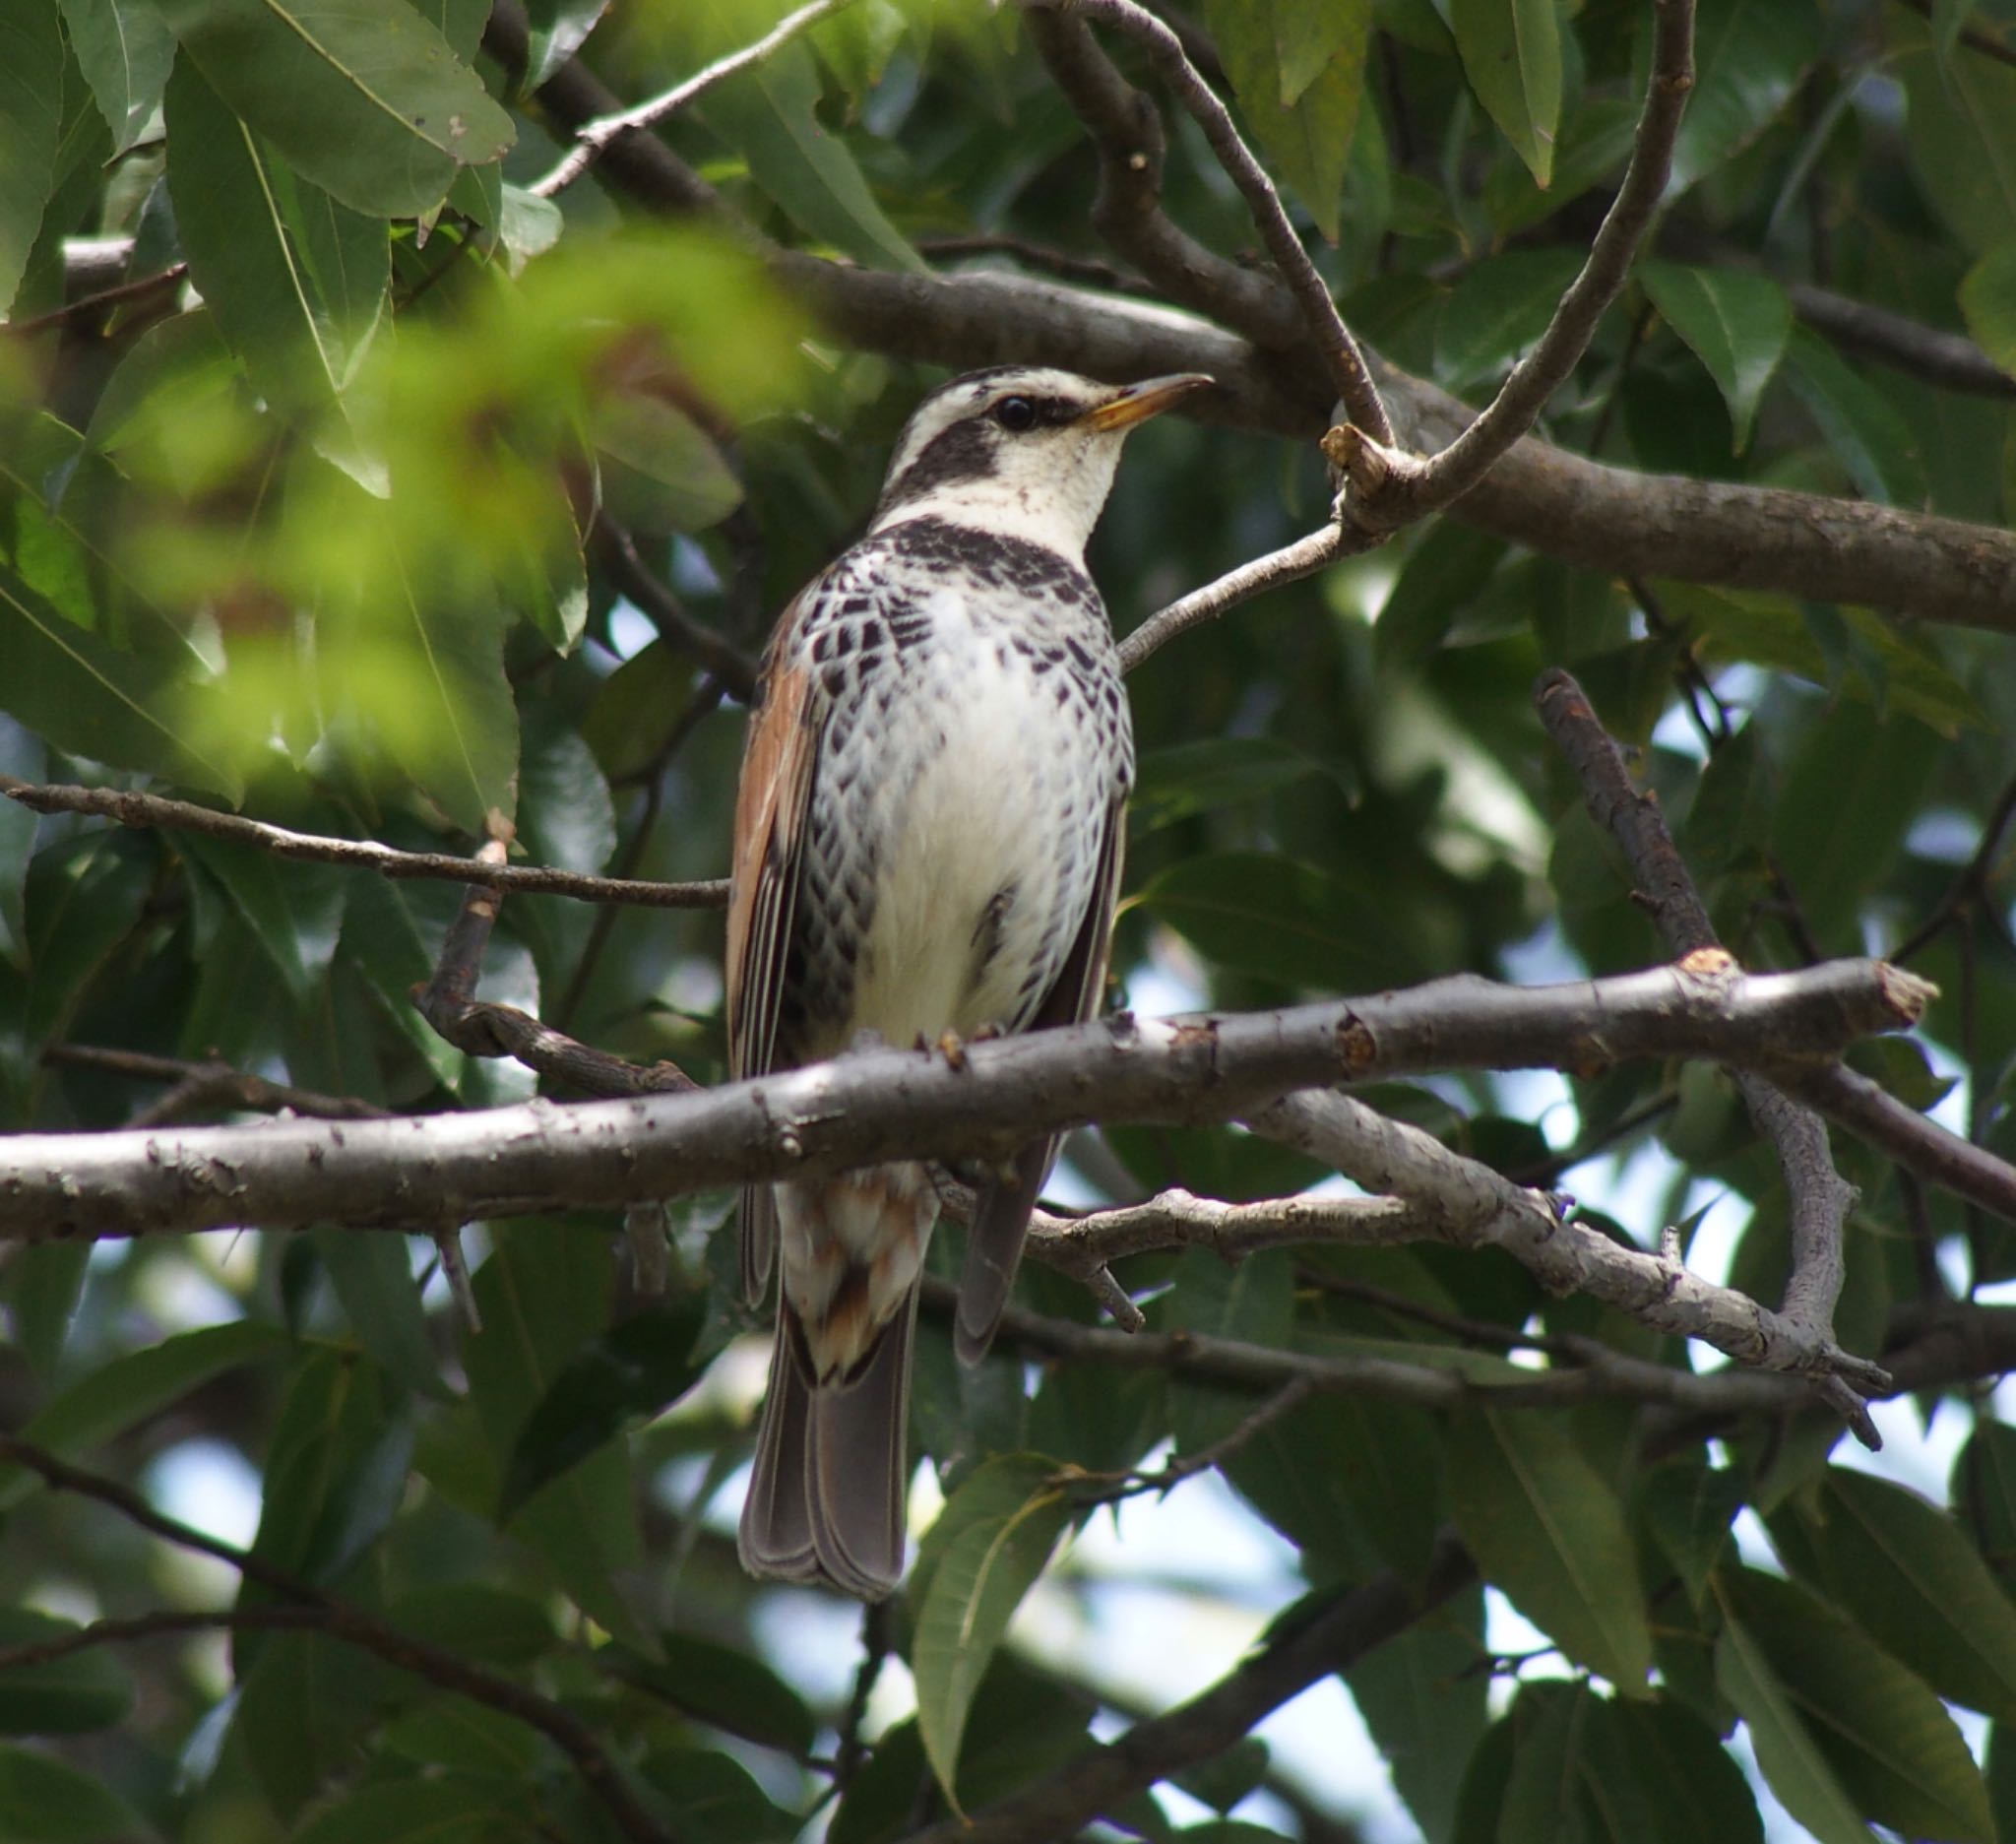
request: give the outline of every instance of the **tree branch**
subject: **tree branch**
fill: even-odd
[[[166,1131],[16,1135],[0,1182],[0,1240],[118,1236],[252,1225],[281,1230],[323,1220],[332,1188],[342,1189],[346,1222],[365,1229],[459,1225],[473,1218],[614,1205],[721,1185],[828,1173],[912,1157],[1005,1157],[1037,1135],[1103,1119],[1219,1120],[1298,1088],[1454,1068],[1551,1066],[1593,1071],[1631,1056],[1700,1055],[1770,1068],[1832,1053],[1857,1037],[1913,1023],[1934,988],[1877,962],[1844,961],[1782,976],[1703,975],[1666,968],[1591,983],[1526,989],[1466,977],[1371,997],[1180,1021],[1112,1020],[966,1047],[956,1065],[937,1051],[879,1049],[705,1091],[564,1107],[542,1101],[491,1111],[350,1123],[293,1120]]]
[[[169,797],[126,790],[66,785],[34,785],[0,774],[0,793],[40,813],[65,812],[108,817],[134,828],[192,830],[290,859],[326,862],[368,870],[391,879],[436,879],[477,884],[493,890],[569,896],[588,901],[657,908],[721,908],[726,903],[726,880],[669,883],[606,878],[544,867],[512,865],[439,854],[407,853],[373,842],[305,834]]]
[[[551,198],[577,181],[616,139],[642,132],[674,113],[720,83],[763,61],[819,21],[845,8],[852,0],[811,0],[788,15],[759,40],[720,59],[661,95],[635,106],[587,121],[576,130],[575,145],[565,158],[530,188],[536,196]]]
[[[208,1617],[210,1624],[309,1625],[428,1681],[513,1717],[553,1741],[632,1844],[673,1844],[673,1840],[641,1804],[590,1727],[559,1704],[433,1643],[413,1637],[256,1556],[164,1515],[125,1485],[74,1466],[32,1441],[0,1434],[0,1459],[35,1473],[50,1489],[94,1498],[156,1536],[223,1560],[245,1578],[284,1598],[287,1607]]]
[[[1033,1844],[1075,1835],[1084,1824],[1165,1778],[1230,1746],[1286,1701],[1319,1679],[1345,1669],[1374,1647],[1400,1633],[1476,1579],[1476,1564],[1451,1531],[1442,1532],[1415,1583],[1387,1570],[1343,1594],[1324,1609],[1289,1625],[1215,1685],[1165,1714],[1136,1724],[1114,1742],[1091,1748],[1045,1778],[967,1817],[953,1817],[911,1835],[904,1844]]]
[[[1562,669],[1548,669],[1536,685],[1535,698],[1543,723],[1578,774],[1591,816],[1616,839],[1670,952],[1691,959],[1728,958],[1655,799],[1633,787],[1619,749],[1603,728],[1577,681]],[[1826,1129],[1819,1118],[1754,1072],[1739,1071],[1734,1078],[1752,1121],[1774,1149],[1787,1189],[1790,1212],[1791,1272],[1781,1309],[1784,1319],[1817,1347],[1832,1346],[1832,1312],[1845,1279],[1844,1225],[1859,1194],[1834,1169]],[[1873,1426],[1844,1389],[1832,1397],[1864,1443],[1873,1444]]]
[[[1347,516],[1372,530],[1390,531],[1454,502],[1480,481],[1534,424],[1549,399],[1579,361],[1604,315],[1628,277],[1636,252],[1666,189],[1672,150],[1693,82],[1693,0],[1655,0],[1655,40],[1651,75],[1626,175],[1591,246],[1585,265],[1561,298],[1542,340],[1515,365],[1491,404],[1451,442],[1419,467],[1396,465],[1405,458],[1386,454],[1368,491],[1347,496]],[[1382,448],[1391,444],[1371,428],[1359,430]]]
[[[1384,443],[1392,439],[1387,412],[1357,345],[1342,321],[1326,285],[1315,269],[1288,218],[1272,180],[1247,148],[1228,110],[1190,61],[1174,32],[1132,0],[1023,0],[1032,17],[1055,6],[1075,15],[1096,17],[1143,45],[1166,84],[1198,124],[1219,162],[1238,190],[1315,346],[1330,385],[1354,421]],[[1128,162],[1147,158],[1134,153]]]

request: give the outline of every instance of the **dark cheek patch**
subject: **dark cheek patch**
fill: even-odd
[[[886,489],[880,508],[881,512],[925,495],[943,485],[991,477],[997,471],[992,433],[982,421],[971,418],[954,424],[933,438],[905,472]]]

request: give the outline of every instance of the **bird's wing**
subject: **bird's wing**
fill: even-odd
[[[987,1181],[977,1192],[957,1304],[956,1347],[963,1362],[976,1364],[989,1346],[1008,1299],[1033,1209],[1054,1160],[1058,1139],[1052,1135],[1015,1155],[1011,1176]],[[1097,1011],[1104,986],[1125,847],[1125,792],[1109,804],[1091,902],[1055,983],[1029,1023],[1032,1030],[1085,1021]]]
[[[788,647],[809,590],[781,619],[778,641],[767,659],[748,731],[735,810],[725,970],[727,1037],[731,1076],[739,1078],[768,1073],[772,1067],[806,825],[826,705],[809,663],[793,658]],[[740,1269],[746,1296],[755,1304],[766,1288],[777,1241],[771,1187],[755,1184],[743,1190]]]

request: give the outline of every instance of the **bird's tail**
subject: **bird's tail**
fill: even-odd
[[[914,1286],[845,1382],[815,1384],[796,1313],[783,1301],[750,1487],[738,1533],[742,1563],[751,1573],[794,1580],[825,1579],[842,1591],[867,1601],[882,1600],[900,1584],[904,1562],[908,1405],[917,1296]]]
[[[962,1362],[976,1366],[987,1351],[1008,1302],[1034,1209],[1053,1163],[1058,1141],[1053,1137],[1021,1150],[1008,1173],[980,1186],[968,1232],[967,1248],[958,1297],[954,1345]]]

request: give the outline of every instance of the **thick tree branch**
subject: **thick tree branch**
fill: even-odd
[[[0,1434],[0,1460],[32,1471],[52,1490],[73,1493],[105,1504],[150,1533],[216,1558],[289,1603],[269,1621],[248,1609],[251,1618],[220,1617],[232,1624],[311,1625],[335,1639],[369,1652],[435,1685],[512,1716],[554,1742],[631,1844],[674,1844],[670,1834],[645,1809],[589,1726],[559,1704],[431,1642],[412,1636],[254,1555],[166,1516],[126,1486],[74,1466],[33,1442]]]
[[[561,1106],[541,1101],[500,1110],[352,1123],[291,1120],[169,1131],[17,1135],[0,1177],[0,1240],[118,1236],[235,1226],[297,1228],[326,1217],[328,1195],[340,1187],[348,1224],[412,1231],[493,1216],[613,1205],[754,1180],[813,1176],[905,1157],[1005,1156],[1037,1134],[1105,1119],[1220,1120],[1299,1088],[1464,1067],[1562,1067],[1593,1071],[1633,1056],[1700,1055],[1773,1068],[1830,1054],[1859,1036],[1913,1023],[1934,988],[1882,963],[1845,960],[1793,974],[1701,976],[1672,968],[1554,987],[1511,987],[1468,977],[1359,999],[1180,1021],[1114,1020],[968,1047],[955,1064],[936,1051],[880,1049],[697,1093]]]
[[[1544,672],[1534,694],[1543,722],[1579,776],[1591,816],[1619,842],[1632,875],[1670,952],[1683,957],[1728,958],[1655,799],[1634,788],[1618,747],[1605,731],[1576,680],[1563,670]],[[1845,1278],[1844,1225],[1858,1196],[1834,1168],[1826,1129],[1819,1118],[1754,1072],[1737,1071],[1736,1084],[1755,1126],[1774,1148],[1786,1186],[1790,1213],[1791,1271],[1781,1311],[1785,1321],[1815,1346],[1832,1346],[1832,1313]],[[1844,1392],[1833,1398],[1864,1438],[1873,1431]]]
[[[331,863],[372,871],[387,878],[453,880],[504,891],[571,896],[583,900],[657,908],[718,908],[726,905],[726,880],[681,883],[664,883],[600,877],[538,866],[520,866],[437,854],[407,853],[373,842],[305,834],[169,797],[124,790],[64,785],[35,785],[0,774],[0,793],[40,813],[65,812],[108,817],[130,827],[186,830],[252,847],[284,858]]]

